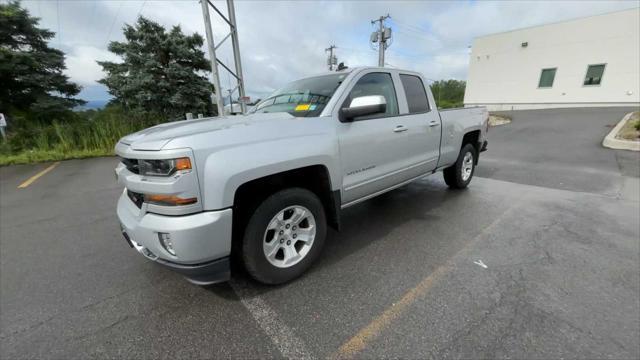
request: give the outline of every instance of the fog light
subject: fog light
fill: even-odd
[[[168,251],[171,254],[175,256],[176,255],[171,238],[169,233],[165,233],[159,232],[158,235],[159,240],[164,249]]]

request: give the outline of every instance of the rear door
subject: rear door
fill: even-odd
[[[440,146],[442,126],[440,116],[427,95],[431,93],[426,88],[426,84],[420,75],[405,73],[400,72],[399,77],[402,87],[402,99],[406,99],[406,108],[402,112],[403,123],[408,129],[407,133],[408,137],[407,153],[407,157],[413,165],[410,171],[411,175],[416,176],[426,173],[435,169],[437,165],[440,152]]]

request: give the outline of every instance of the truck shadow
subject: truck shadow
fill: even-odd
[[[426,178],[407,185],[357,205],[343,210],[342,217],[342,227],[340,231],[330,230],[323,253],[317,264],[310,270],[313,272],[340,261],[344,258],[353,254],[384,239],[396,229],[414,221],[425,222],[438,221],[439,216],[431,214],[432,210],[439,207],[444,203],[464,195],[465,191],[450,191],[444,183],[435,179]]]
[[[414,221],[426,223],[438,221],[440,216],[431,214],[432,210],[437,208],[446,202],[464,201],[466,190],[458,191],[449,190],[442,180],[438,177],[422,179],[343,210],[342,215],[342,226],[339,232],[333,229],[329,229],[323,251],[318,260],[302,277],[293,281],[303,281],[307,277],[330,266],[355,253],[386,239],[390,233],[396,229]],[[232,281],[251,288],[251,292],[257,295],[287,286],[287,284],[276,286],[268,286],[253,281],[237,264],[232,267]],[[205,287],[220,297],[230,298],[230,285],[226,283]]]

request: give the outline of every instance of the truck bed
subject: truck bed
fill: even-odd
[[[467,107],[463,108],[444,109],[439,111],[442,124],[442,132],[441,153],[438,167],[444,167],[454,163],[456,161],[462,141],[463,134],[478,130],[481,142],[486,134],[488,118],[488,110],[484,107]]]

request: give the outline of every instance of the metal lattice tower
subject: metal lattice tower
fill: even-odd
[[[234,0],[226,0],[228,13],[226,17],[210,0],[200,0],[204,20],[207,43],[210,57],[212,72],[211,80],[214,87],[214,93],[212,96],[212,101],[217,107],[219,116],[224,113],[224,107],[222,97],[218,67],[219,64],[234,77],[237,83],[236,87],[230,90],[230,95],[237,90],[242,113],[246,113],[246,106],[245,102],[246,98],[239,46],[237,27],[234,4]],[[209,12],[209,6],[229,25],[230,31],[217,45],[214,44],[213,33],[211,25],[211,20]],[[235,72],[216,57],[216,50],[229,38],[231,37],[233,53]],[[233,111],[233,104],[230,102],[230,110]]]

